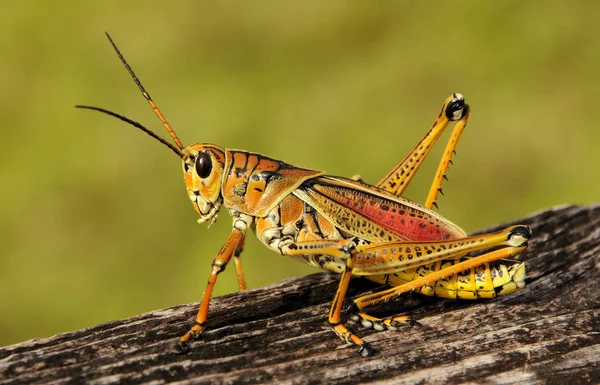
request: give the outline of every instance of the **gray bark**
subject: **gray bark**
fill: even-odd
[[[39,383],[68,384],[168,383],[193,384],[207,383],[244,384],[258,383],[339,384],[374,383],[424,384],[485,383],[501,384],[524,383],[564,384],[600,382],[600,329],[598,319],[600,308],[600,204],[586,207],[562,206],[546,210],[515,222],[529,224],[535,232],[529,248],[520,258],[526,261],[528,271],[527,286],[515,294],[489,300],[467,301],[438,299],[414,295],[405,296],[386,305],[388,315],[403,312],[419,320],[423,326],[378,332],[347,323],[380,352],[366,359],[358,355],[355,347],[345,347],[327,326],[327,313],[337,286],[338,275],[323,273],[281,281],[273,285],[213,299],[207,329],[188,354],[176,355],[170,351],[177,338],[191,326],[198,304],[181,305],[48,338],[32,340],[0,349],[0,383],[29,384]],[[356,278],[351,284],[351,298],[375,288],[374,284]]]

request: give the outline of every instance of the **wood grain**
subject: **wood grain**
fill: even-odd
[[[271,383],[290,384],[356,384],[360,383],[397,384],[483,383],[498,384],[529,383],[552,384],[600,383],[600,208],[599,204],[585,207],[565,206],[552,208],[515,222],[529,224],[535,233],[528,250],[523,256],[528,270],[527,287],[515,294],[490,300],[470,301],[445,300],[412,295],[386,304],[388,314],[405,312],[419,320],[424,326],[379,332],[352,325],[353,329],[380,351],[374,357],[360,358],[355,347],[345,347],[327,326],[327,312],[337,285],[338,275],[323,273],[287,280],[265,287],[215,298],[212,303],[207,331],[187,355],[174,355],[171,349],[177,337],[187,330],[195,316],[197,304],[181,305],[81,330],[0,348],[0,382],[4,384],[118,384],[122,383],[235,384]],[[370,282],[357,279],[352,282],[350,295],[355,296],[375,288]]]

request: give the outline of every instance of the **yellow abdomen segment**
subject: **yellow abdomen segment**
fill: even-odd
[[[438,281],[432,286],[425,286],[415,291],[425,295],[454,299],[458,298],[463,299],[493,298],[499,295],[510,294],[524,287],[525,283],[525,266],[523,262],[512,260],[502,260],[495,262],[481,265],[460,274],[456,274]],[[388,274],[365,276],[365,278],[381,284],[396,286],[409,282],[465,260],[467,257],[459,259],[439,261],[432,264],[425,265]]]

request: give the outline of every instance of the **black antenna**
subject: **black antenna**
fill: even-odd
[[[181,158],[183,158],[183,155],[180,149],[173,145],[173,144],[162,138],[139,123],[130,119],[126,117],[105,109],[97,107],[81,105],[77,105],[74,107],[79,108],[93,110],[101,112],[117,118],[130,124],[138,128],[167,146],[173,151]]]

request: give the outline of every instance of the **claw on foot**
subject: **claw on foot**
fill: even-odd
[[[415,320],[411,318],[410,318],[405,321],[408,325],[409,327],[420,326],[418,327],[422,326],[422,324]]]
[[[174,353],[179,354],[183,354],[187,353],[190,349],[190,347],[189,343],[185,342],[179,341],[173,348]]]
[[[362,344],[364,345],[361,345],[358,351],[358,352],[361,356],[365,357],[373,355],[378,351],[370,345],[366,343]]]

